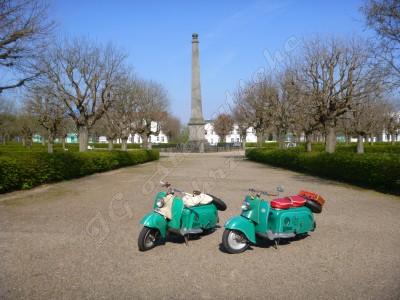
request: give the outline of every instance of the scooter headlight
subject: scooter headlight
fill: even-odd
[[[241,205],[242,210],[249,210],[250,208],[250,204],[246,199],[244,202],[243,200],[242,207]]]
[[[165,200],[161,199],[157,201],[156,204],[158,208],[160,208],[164,206],[164,201]]]

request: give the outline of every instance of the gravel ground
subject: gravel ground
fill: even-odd
[[[166,155],[159,161],[41,187],[32,190],[12,193],[0,196],[0,299],[161,299],[256,299],[273,298],[294,299],[400,299],[400,201],[397,197],[243,160],[242,153],[217,153],[213,154],[192,154]],[[182,239],[174,239],[145,253],[138,252],[137,238],[141,228],[138,220],[151,209],[154,194],[159,189],[157,182],[164,177],[176,187],[188,191],[201,188],[225,200],[229,208],[220,214],[221,227],[229,217],[239,213],[241,203],[249,187],[272,191],[279,184],[285,185],[285,194],[292,194],[304,189],[316,191],[328,199],[322,214],[316,215],[317,230],[304,239],[289,241],[275,249],[269,243],[253,246],[243,254],[231,255],[224,253],[220,247],[223,227],[211,234],[190,241],[186,247]]]

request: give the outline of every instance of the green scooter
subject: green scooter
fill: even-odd
[[[275,241],[275,247],[279,239],[292,238],[301,235],[305,235],[309,232],[314,230],[316,226],[313,213],[320,213],[325,200],[320,195],[306,191],[301,191],[298,195],[275,199],[270,202],[261,199],[261,195],[274,196],[278,196],[284,190],[278,186],[278,194],[271,194],[267,192],[257,191],[250,189],[250,194],[246,196],[243,202],[241,215],[230,218],[225,224],[225,228],[222,239],[222,245],[227,252],[232,254],[244,252],[251,244],[257,244],[256,237]]]
[[[190,235],[197,235],[215,229],[219,220],[218,214],[218,210],[224,211],[227,208],[225,203],[220,199],[214,196],[207,194],[203,194],[198,191],[194,191],[193,194],[186,193],[174,188],[168,183],[161,182],[162,186],[167,188],[167,192],[159,192],[154,199],[153,211],[142,218],[140,222],[143,226],[138,239],[138,247],[140,251],[146,251],[156,246],[161,240],[165,240],[168,232],[184,237],[187,246]],[[182,197],[175,196],[175,193],[181,193]],[[200,199],[200,201],[193,201]]]

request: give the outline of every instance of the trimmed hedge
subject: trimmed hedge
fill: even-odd
[[[58,152],[51,154],[42,152],[24,153],[10,153],[0,156],[0,193],[21,189],[28,189],[41,184],[76,178],[91,174],[98,172],[102,172],[119,168],[138,164],[159,159],[159,152],[156,150],[135,150],[127,152],[121,151],[77,152]]]
[[[365,153],[387,153],[400,154],[400,143],[396,143],[394,144],[382,142],[378,142],[372,144],[364,143],[364,149]],[[342,143],[338,143],[336,148],[336,152],[356,153],[357,149],[357,143],[346,144]],[[325,144],[321,143],[313,143],[312,148],[313,152],[321,152],[325,151]],[[305,150],[306,148],[305,143],[301,143],[298,147]]]
[[[386,192],[400,195],[400,156],[396,154],[380,153],[361,154],[341,152],[331,154],[323,152],[318,152],[306,153],[300,149],[280,150],[270,150],[259,148],[246,150],[246,157],[251,160],[275,166],[341,181]]]
[[[47,152],[47,144],[43,145],[40,143],[33,143],[31,148],[25,147],[20,143],[10,142],[5,145],[0,144],[0,154],[5,154],[9,152]],[[79,143],[66,143],[65,145],[68,151],[79,151]],[[88,144],[96,149],[108,149],[108,143],[92,143]],[[54,151],[58,152],[59,151],[64,151],[61,143],[54,143]],[[128,149],[140,149],[142,145],[138,144],[128,143]],[[113,149],[121,149],[121,144],[113,144]]]
[[[263,148],[273,149],[277,149],[278,147],[278,143],[276,142],[265,142],[260,146]],[[254,142],[246,142],[246,148],[258,147],[258,144]]]

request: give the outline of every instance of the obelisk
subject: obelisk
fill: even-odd
[[[204,152],[205,136],[205,129],[204,127],[205,123],[203,118],[201,94],[200,77],[199,49],[199,42],[197,33],[192,33],[192,78],[191,101],[191,118],[188,124],[189,130],[189,143],[193,150],[200,152]]]

